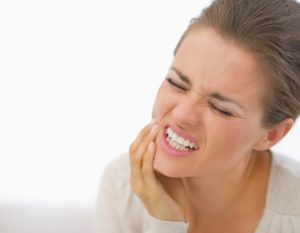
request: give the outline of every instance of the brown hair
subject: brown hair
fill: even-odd
[[[215,0],[209,7],[205,8],[199,16],[192,20],[189,26],[182,36],[175,49],[175,54],[183,40],[189,32],[202,26],[211,27],[224,37],[233,41],[256,55],[264,70],[267,75],[267,82],[268,86],[267,95],[265,99],[265,110],[262,122],[263,126],[267,127],[271,127],[287,118],[296,119],[300,112],[300,4],[292,0]]]

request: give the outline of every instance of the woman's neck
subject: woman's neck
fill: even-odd
[[[186,212],[188,221],[197,221],[207,219],[216,219],[220,218],[224,219],[225,216],[233,216],[245,213],[246,209],[253,210],[253,206],[257,206],[264,207],[264,200],[266,195],[270,162],[270,154],[266,152],[261,152],[263,153],[249,155],[245,160],[241,162],[234,168],[227,172],[225,172],[216,176],[192,178],[184,178],[183,182],[185,189],[187,200]]]

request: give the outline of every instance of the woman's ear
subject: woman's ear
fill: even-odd
[[[294,120],[290,118],[286,118],[275,126],[271,128],[267,129],[265,135],[254,145],[253,149],[256,150],[261,151],[266,150],[270,148],[280,141],[283,137],[287,134],[294,124]]]

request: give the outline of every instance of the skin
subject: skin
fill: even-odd
[[[263,100],[266,88],[263,71],[254,55],[230,41],[226,40],[211,28],[200,28],[189,33],[180,46],[174,58],[169,72],[159,88],[153,110],[153,116],[156,120],[145,127],[130,146],[131,174],[131,183],[133,190],[143,202],[150,215],[163,220],[184,221],[189,222],[189,232],[195,232],[200,229],[204,232],[253,232],[263,212],[267,188],[271,157],[268,149],[284,137],[293,124],[293,119],[286,119],[279,124],[271,128],[262,127],[261,121],[264,111]],[[180,158],[169,155],[160,145],[160,140],[164,135],[163,131],[165,126],[170,123],[176,126],[196,139],[199,149],[192,152],[190,156]],[[235,102],[224,101],[214,97],[216,93],[230,99]]]

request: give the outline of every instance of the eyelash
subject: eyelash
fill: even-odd
[[[171,78],[168,78],[166,79],[169,83],[170,84],[175,87],[184,91],[189,91],[187,89],[178,84]]]
[[[229,112],[222,110],[216,107],[216,106],[211,103],[210,102],[211,107],[215,110],[219,112],[221,114],[223,115],[221,116],[229,117],[233,117],[233,114]]]
[[[209,103],[211,107],[215,110],[220,114],[225,117],[233,117],[233,114],[229,112],[222,110],[218,108],[214,105],[211,103]],[[188,91],[187,89],[178,84],[171,78],[167,78],[168,83],[174,87],[183,91]]]

